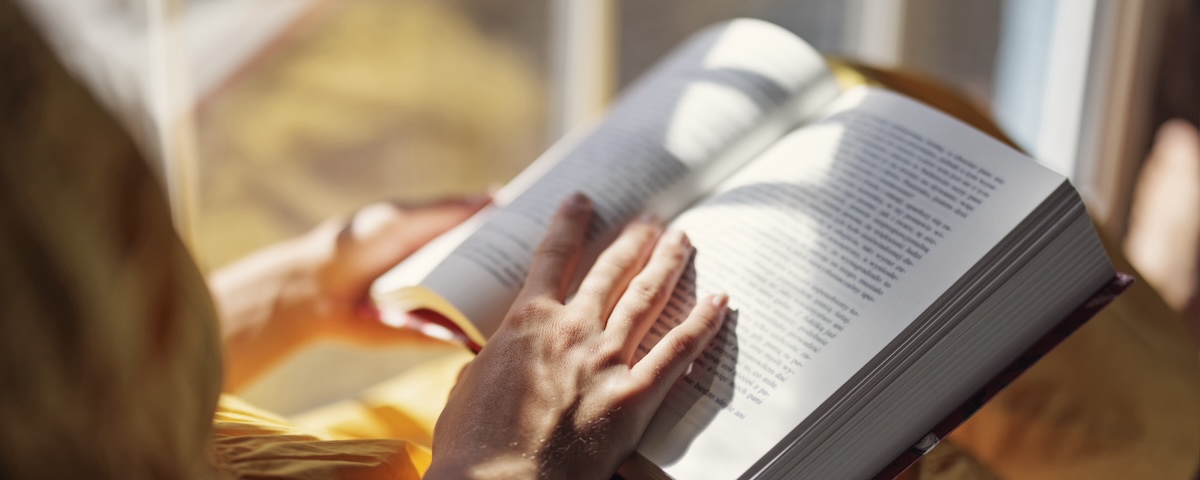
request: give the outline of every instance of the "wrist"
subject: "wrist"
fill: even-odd
[[[286,242],[256,253],[212,273],[208,283],[217,306],[226,366],[226,390],[237,390],[293,352],[310,342],[315,335],[308,326],[313,323],[305,316],[306,307],[297,303],[306,297],[305,290],[315,288],[304,285],[303,248],[296,242]]]
[[[475,458],[456,460],[435,457],[424,477],[428,479],[453,479],[474,480],[546,478],[546,472],[539,471],[538,462],[534,458],[513,453],[488,457],[483,459]]]

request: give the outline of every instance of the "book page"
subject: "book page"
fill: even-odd
[[[697,35],[637,84],[590,133],[552,151],[538,163],[537,174],[523,175],[515,196],[459,232],[451,253],[418,278],[419,284],[448,299],[488,337],[496,329],[521,286],[534,251],[560,201],[577,190],[591,197],[597,210],[589,239],[598,246],[638,213],[650,207],[668,218],[794,126],[806,114],[811,115],[837,96],[837,86],[818,53],[786,30],[765,22],[744,19],[721,24]],[[397,274],[382,278],[373,290],[377,292],[413,281],[414,275]]]
[[[716,291],[729,292],[733,313],[713,344],[674,387],[644,437],[638,452],[676,478],[732,478],[741,475],[792,431],[927,308],[1065,180],[987,136],[911,100],[884,91],[861,88],[846,93],[820,121],[790,134],[718,188],[717,193],[679,217],[672,225],[687,232],[697,250],[693,267],[642,347],[643,352],[688,312],[697,297]]]

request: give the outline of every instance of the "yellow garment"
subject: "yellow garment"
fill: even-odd
[[[312,430],[323,432],[330,438],[348,439],[355,438],[391,438],[404,439],[427,448],[431,447],[434,426],[461,371],[475,356],[465,348],[448,346],[429,359],[366,391],[356,399],[340,402],[311,411],[291,419],[296,424]]]
[[[252,407],[233,396],[223,395],[213,422],[213,462],[228,478],[331,479],[415,479],[423,475],[429,464],[433,427],[459,372],[474,356],[464,348],[448,348],[445,352],[364,393],[360,399],[330,405],[289,421]]]
[[[319,409],[289,421],[254,408],[232,396],[223,395],[214,420],[213,442],[214,462],[229,478],[333,479],[400,479],[419,478],[428,467],[434,425],[461,370],[475,356],[465,349],[449,346],[445,351],[364,393],[360,399],[342,402]]]
[[[293,425],[286,420],[256,409],[233,397],[225,395],[221,399],[213,421],[213,437],[212,450],[213,462],[217,469],[228,478],[283,479],[356,479],[419,479],[428,467],[431,457],[428,449],[403,440],[379,439],[359,439],[329,440],[315,433]]]

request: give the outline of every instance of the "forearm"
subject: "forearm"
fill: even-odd
[[[209,278],[209,285],[216,302],[223,344],[225,372],[223,388],[227,391],[236,391],[311,341],[311,335],[304,330],[304,315],[291,299],[301,298],[312,293],[302,290],[316,287],[305,282],[296,265],[306,253],[302,239],[280,244],[258,252],[214,272]]]

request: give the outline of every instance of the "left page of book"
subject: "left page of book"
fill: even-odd
[[[560,200],[577,191],[588,195],[595,205],[590,256],[631,217],[647,208],[669,218],[782,135],[837,96],[837,86],[822,57],[806,43],[780,27],[757,20],[740,19],[711,27],[691,39],[630,89],[592,130],[556,145],[500,194],[496,205],[379,279],[371,290],[377,303],[390,303],[393,308],[432,307],[411,301],[414,292],[433,293],[434,309],[467,318],[485,339],[495,331],[521,286],[535,250]]]

